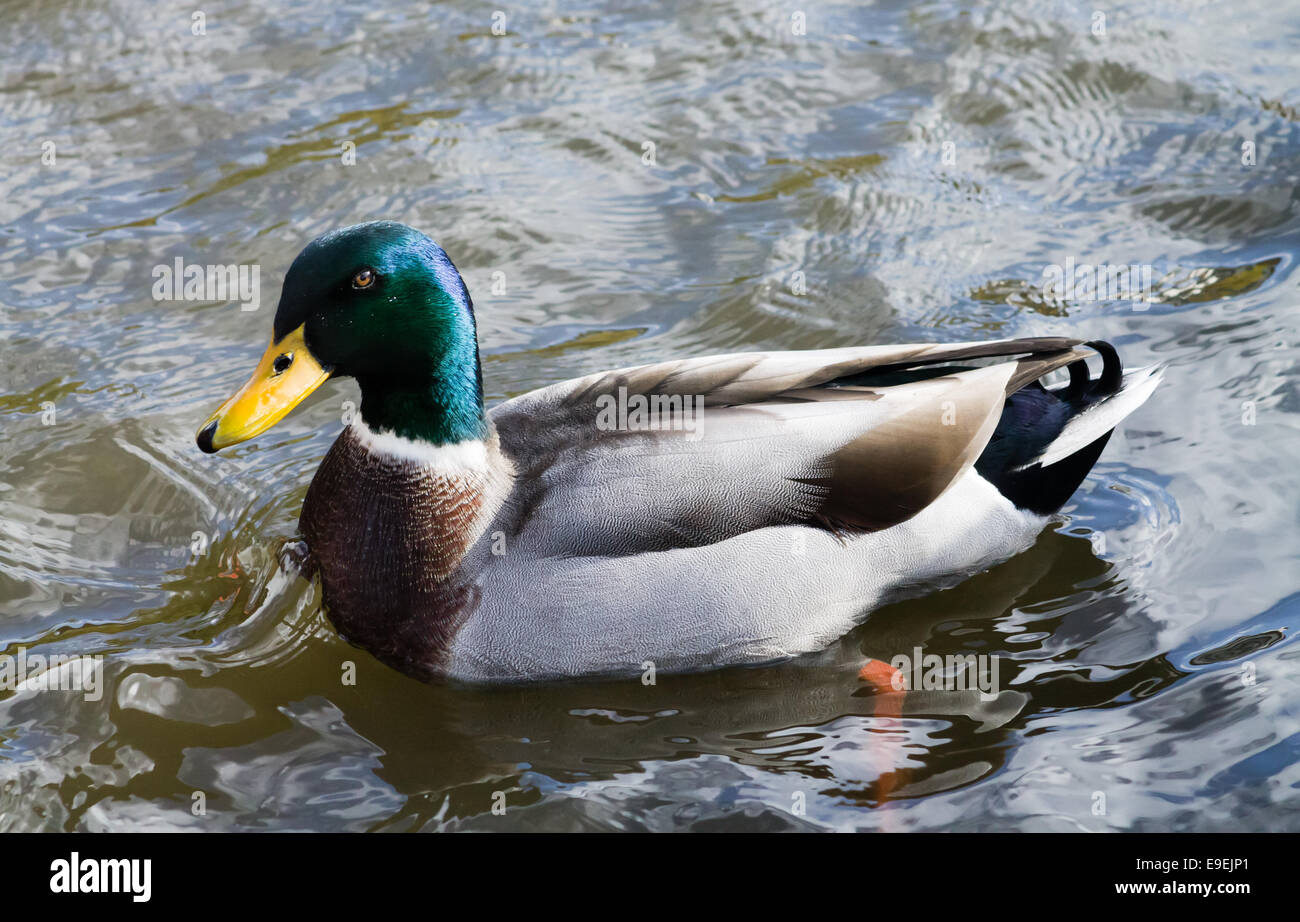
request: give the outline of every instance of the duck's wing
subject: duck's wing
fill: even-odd
[[[516,548],[571,555],[629,553],[710,543],[759,527],[805,522],[837,529],[879,530],[907,520],[936,499],[978,459],[998,422],[1007,396],[1051,371],[1087,356],[1079,341],[1060,337],[959,344],[880,346],[799,352],[748,353],[672,361],[594,374],[524,394],[494,408],[491,417],[517,475],[513,501]],[[623,425],[640,398],[661,412],[641,424]],[[949,370],[935,366],[991,359],[993,364]]]

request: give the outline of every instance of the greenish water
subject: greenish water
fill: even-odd
[[[1108,6],[1101,36],[1092,5],[1051,2],[806,4],[806,35],[781,3],[549,3],[511,7],[497,36],[490,5],[238,3],[206,11],[206,35],[192,34],[192,4],[91,1],[4,4],[0,120],[0,654],[105,656],[103,695],[0,689],[0,829],[483,829],[1300,830],[1300,582],[1296,288],[1300,9],[1293,4],[1130,3]],[[474,692],[423,685],[393,673],[339,639],[320,612],[318,591],[275,567],[317,463],[337,433],[356,386],[331,382],[267,436],[214,458],[194,448],[194,427],[245,378],[265,343],[283,269],[313,235],[372,217],[403,220],[435,236],[460,267],[475,299],[492,400],[601,368],[710,352],[1060,334],[1116,341],[1129,364],[1169,363],[1165,384],[1120,430],[1060,521],[1030,551],[949,591],[887,609],[812,662],[639,682]],[[1000,696],[915,691],[897,708],[856,679],[858,665],[913,650],[1000,654]],[[261,305],[153,299],[153,269],[174,261],[260,266]],[[1154,304],[1043,296],[1043,269],[1067,261],[1153,266]]]

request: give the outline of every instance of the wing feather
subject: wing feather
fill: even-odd
[[[996,426],[1008,394],[1087,354],[1075,339],[1039,338],[978,343],[878,346],[797,352],[749,353],[678,360],[593,374],[524,394],[495,408],[491,415],[505,451],[520,474],[515,493],[517,548],[544,554],[632,553],[712,542],[767,525],[812,522],[838,529],[879,530],[907,520],[943,494],[979,457]],[[696,396],[705,409],[695,430],[618,431],[597,427],[598,398],[625,394]],[[961,370],[934,369],[922,380],[887,386],[853,383],[852,378],[952,362],[1002,358],[1008,360]]]

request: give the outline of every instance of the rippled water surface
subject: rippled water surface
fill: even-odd
[[[1119,3],[1104,10],[1062,2],[803,4],[805,35],[787,3],[727,2],[513,5],[495,36],[491,4],[265,2],[204,7],[206,34],[194,35],[193,4],[94,1],[5,3],[0,96],[0,653],[104,655],[103,696],[0,689],[0,829],[483,829],[1300,830],[1300,582],[1296,293],[1300,11],[1295,4]],[[276,556],[356,385],[331,382],[269,434],[216,458],[195,450],[195,426],[245,378],[265,342],[283,271],[306,240],[334,226],[380,217],[404,220],[437,238],[461,268],[476,302],[492,400],[601,368],[710,352],[1055,334],[1114,340],[1130,364],[1169,363],[1164,387],[1119,430],[1086,484],[1031,550],[955,588],[887,609],[812,661],[682,678],[493,691],[422,686],[342,642],[321,614],[318,589],[277,569]],[[857,667],[914,649],[999,654],[1002,694],[873,694]],[[262,304],[154,301],[152,271],[175,260],[261,266]],[[1154,304],[1044,297],[1043,268],[1067,260],[1152,265]]]

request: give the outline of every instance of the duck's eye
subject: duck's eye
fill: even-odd
[[[352,287],[356,289],[365,289],[371,287],[374,283],[376,276],[375,272],[369,268],[360,269],[353,277],[352,282]]]
[[[281,374],[289,368],[293,361],[293,353],[283,353],[276,357],[272,365],[274,374],[277,375]]]

